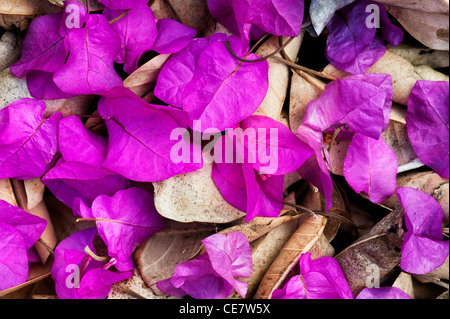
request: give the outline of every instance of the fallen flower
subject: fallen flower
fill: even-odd
[[[404,210],[407,232],[402,246],[402,250],[400,266],[404,271],[415,274],[425,274],[432,271],[443,264],[449,255],[449,241],[444,239],[442,232],[442,226],[443,212],[440,204],[431,196],[419,190],[409,187],[401,187],[395,191]]]
[[[365,288],[359,293],[355,299],[412,299],[411,297],[402,290],[396,287],[382,287],[378,288]]]

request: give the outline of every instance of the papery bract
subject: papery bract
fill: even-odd
[[[156,211],[153,196],[144,190],[139,188],[134,187],[125,190],[119,191],[111,197],[104,195],[98,196],[92,204],[92,215],[96,221],[99,234],[102,238],[108,248],[108,253],[110,257],[114,257],[117,261],[116,268],[123,271],[132,269],[133,265],[132,254],[137,246],[139,245],[146,239],[164,228],[165,223],[163,217]]]
[[[377,61],[382,57],[386,50],[386,48],[380,34],[377,34],[377,27],[381,32],[392,45],[396,46],[402,42],[403,38],[403,33],[401,29],[391,23],[386,10],[384,6],[368,0],[361,0],[348,5],[336,12],[336,13],[330,21],[327,26],[330,33],[327,39],[326,56],[333,65],[347,72],[355,74],[361,74],[365,72]],[[370,11],[371,6],[377,6],[378,10],[374,12]],[[375,15],[375,21],[372,21],[372,15]]]
[[[50,274],[55,281],[55,288],[59,299],[104,299],[108,296],[112,284],[132,277],[133,272],[114,272],[104,269],[109,265],[104,265],[103,262],[95,260],[84,251],[87,246],[94,253],[93,241],[97,232],[95,228],[88,228],[73,234],[59,243],[55,250],[55,257]]]
[[[7,178],[26,179],[40,177],[50,166],[58,149],[57,144],[57,131],[58,123],[62,117],[61,113],[57,112],[48,119],[43,119],[43,115],[46,107],[43,101],[28,98],[24,98],[11,104],[0,111],[0,179]]]
[[[47,224],[46,220],[26,212],[20,208],[12,205],[0,199],[0,291],[6,289],[22,284],[27,280],[29,269],[29,261],[27,251],[35,244],[42,234]]]
[[[58,141],[59,149],[64,160],[68,162],[74,161],[89,164],[94,166],[101,167],[105,158],[107,149],[107,138],[97,135],[85,128],[79,116],[74,115],[64,118],[59,122]]]
[[[247,283],[236,279],[236,277],[250,278],[253,267],[251,250],[250,245],[245,235],[239,232],[233,232],[227,235],[217,234],[210,236],[202,241],[206,249],[207,253],[200,255],[196,259],[178,264],[171,278],[156,283],[157,287],[165,293],[181,297],[187,294],[197,299],[224,299],[231,294],[234,288],[244,298],[247,291]]]
[[[58,99],[63,99],[75,97],[76,95],[63,92],[55,83],[53,79],[54,73],[45,72],[41,71],[35,71],[33,70],[28,73],[26,77],[27,82],[27,86],[31,96],[37,99],[45,99],[49,100]]]
[[[417,81],[410,95],[406,117],[407,131],[409,139],[414,150],[417,155],[422,162],[433,169],[440,175],[445,178],[449,178],[449,86],[448,82],[438,81]]]
[[[343,170],[345,179],[354,190],[358,193],[364,192],[373,203],[380,203],[395,192],[397,182],[398,160],[395,154],[392,150],[381,137],[376,140],[361,134],[355,134],[348,148],[347,155],[344,161],[344,165]]]
[[[382,287],[378,288],[365,288],[357,295],[355,299],[412,299],[409,295],[399,288],[395,287]]]
[[[272,294],[272,299],[353,299],[353,295],[340,267],[337,261],[331,257],[322,257],[312,261],[310,253],[300,255],[300,275],[292,277],[284,287],[280,289],[275,289]]]
[[[448,257],[449,253],[449,241],[444,239],[442,232],[442,225],[443,213],[441,205],[430,195],[414,188],[408,187],[401,187],[395,191],[405,213],[405,221],[407,232],[403,242],[400,266],[404,271],[415,274],[425,274],[435,269],[443,264]]]
[[[57,86],[64,92],[74,94],[104,94],[113,87],[122,85],[122,80],[116,72],[114,68],[114,59],[120,49],[120,41],[117,34],[108,22],[106,18],[100,15],[90,15],[83,28],[75,28],[68,34],[67,39],[71,47],[69,56],[65,65],[55,73],[53,78]]]
[[[72,207],[74,200],[79,197],[89,206],[97,196],[105,194],[112,195],[118,191],[130,187],[130,181],[121,175],[110,170],[81,162],[67,162],[62,159],[42,177],[42,181],[57,198],[67,206]]]
[[[99,103],[99,114],[105,119],[109,134],[109,143],[106,158],[103,166],[122,175],[131,180],[137,181],[154,182],[166,179],[178,174],[194,171],[202,167],[202,163],[195,163],[188,158],[186,163],[175,163],[171,157],[171,150],[178,143],[171,139],[172,132],[177,129],[188,128],[188,117],[186,113],[175,108],[152,105],[137,96],[129,90],[122,87],[118,87],[110,91]],[[191,147],[189,141],[179,141],[185,144],[187,148]]]
[[[157,23],[158,36],[152,48],[152,50],[162,54],[170,54],[178,52],[185,48],[193,39],[197,35],[197,30],[189,27],[175,20],[171,19],[160,19]]]
[[[115,57],[114,61],[120,64],[124,64],[124,71],[128,73],[134,72],[138,67],[138,63],[141,56],[146,52],[151,50],[158,35],[157,24],[153,12],[146,3],[132,9],[123,17],[119,20],[113,23],[112,26],[115,29],[119,36],[121,41],[121,48],[119,52]],[[116,18],[122,14],[124,10],[113,10],[106,7],[103,11],[103,15],[110,21]]]
[[[255,112],[264,99],[268,88],[268,65],[267,61],[252,63],[241,63],[230,54],[224,42],[218,41],[209,45],[201,54],[198,59],[198,63],[191,81],[185,87],[182,98],[182,107],[189,115],[191,126],[193,120],[201,121],[200,131],[210,128],[216,128],[220,130],[224,130],[231,127],[250,116]],[[239,47],[239,40],[235,37],[229,37],[232,48]],[[254,60],[259,57],[251,53],[246,59]],[[234,49],[235,52],[242,51]]]
[[[104,4],[107,8],[114,9],[129,9],[141,6],[148,3],[148,0],[99,0],[100,3]]]
[[[4,222],[0,221],[0,276],[2,279],[0,282],[0,291],[7,289],[26,282],[29,270],[27,254],[24,241],[19,232],[12,226]]]
[[[393,93],[391,75],[383,74],[364,74],[351,76],[341,80],[334,81],[327,85],[325,90],[319,98],[310,102],[307,106],[303,124],[307,124],[314,129],[322,132],[328,129],[346,125],[350,132],[360,133],[368,136],[377,139],[389,123],[389,116],[392,103],[392,97]]]
[[[208,0],[208,7],[212,16],[234,33],[242,38],[243,45],[246,46],[251,38],[252,30],[259,37],[263,35],[259,30],[279,36],[286,36],[295,37],[299,35],[301,30],[304,13],[304,0],[290,0],[286,1],[274,0],[253,0],[249,1],[245,0],[234,0],[230,2],[217,0]],[[255,25],[260,30],[254,29]]]

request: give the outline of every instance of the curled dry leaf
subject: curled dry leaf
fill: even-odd
[[[447,224],[449,223],[449,180],[443,178],[436,173],[432,172],[416,172],[415,171],[402,173],[397,176],[397,188],[404,187],[410,187],[418,189],[434,197],[440,204],[443,210],[444,214],[443,222]],[[382,202],[383,205],[393,208],[398,204],[397,196],[394,194]]]
[[[170,278],[173,274],[177,264],[189,260],[200,247],[201,240],[215,233],[215,225],[205,225],[197,223],[192,223],[184,224],[171,221],[167,221],[167,227],[146,240],[137,248],[133,256],[144,282],[150,287],[155,294],[162,295],[163,293],[153,284],[164,279]]]
[[[281,113],[287,93],[289,82],[289,67],[281,62],[273,59],[268,59],[269,67],[269,87],[265,98],[257,110],[253,115],[264,115],[270,117],[275,120],[280,120]],[[257,50],[256,55],[263,57],[277,51],[280,47],[278,37],[271,37]],[[302,42],[303,40],[304,30],[299,36],[295,38],[284,50],[289,58],[293,61],[298,54]],[[289,38],[282,37],[282,42],[285,43]],[[277,53],[275,56],[282,58],[281,53]]]
[[[420,10],[424,12],[433,12],[444,13],[449,12],[449,0],[431,0],[419,2],[415,0],[378,0],[377,2],[381,3],[385,5],[393,6],[401,8],[416,10]]]
[[[283,247],[278,256],[271,265],[264,276],[254,296],[255,299],[270,299],[274,289],[280,288],[290,272],[298,263],[301,254],[311,252],[311,258],[316,259],[323,256],[333,256],[334,250],[323,234],[327,221],[325,217],[317,215],[317,219],[310,217],[300,225]]]
[[[0,179],[0,200],[3,200],[11,204],[11,205],[18,206],[18,204],[16,200],[13,188],[10,179]]]
[[[154,14],[156,19],[165,19],[167,18],[174,19],[175,17],[170,7],[165,0],[154,0],[150,7],[152,10]]]
[[[245,213],[235,208],[225,201],[214,182],[211,176],[213,165],[205,162],[202,169],[190,173],[177,175],[163,181],[153,183],[155,190],[155,205],[158,212],[163,216],[169,219],[184,223],[194,222],[215,223],[227,223],[243,217]]]
[[[40,178],[32,178],[34,179],[24,180],[24,186],[27,198],[27,209],[32,209],[37,206],[37,205],[43,201],[43,195],[45,190],[45,186],[40,180]]]
[[[167,60],[170,56],[170,54],[160,54],[146,63],[130,75],[124,80],[124,86],[128,88],[132,91],[137,95],[143,97],[151,91],[155,87],[157,78],[162,67]]]
[[[395,281],[392,286],[400,289],[406,293],[413,299],[414,299],[414,289],[413,285],[412,276],[409,274],[402,271],[399,275]]]
[[[421,47],[413,47],[407,44],[403,43],[395,47],[394,47],[389,44],[387,48],[394,53],[401,56],[407,60],[407,61],[416,66],[427,65],[433,69],[440,68],[449,67],[449,51],[443,50],[434,50]]]
[[[46,109],[44,113],[44,118],[48,118],[53,114],[57,112],[61,112],[65,118],[66,117],[72,115],[78,115],[85,114],[88,110],[90,105],[94,99],[94,96],[90,95],[78,95],[72,98],[52,100],[44,100],[46,104]]]

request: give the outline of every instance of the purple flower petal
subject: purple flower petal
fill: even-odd
[[[14,227],[0,220],[0,291],[7,289],[26,282],[29,270],[27,252],[23,238],[19,231]]]
[[[14,206],[0,199],[0,222],[4,222],[14,227],[21,235],[24,241],[25,247],[27,249],[31,248],[38,240],[42,234],[46,227],[47,221],[44,219],[34,215],[26,212],[22,209],[20,207]]]
[[[414,150],[421,161],[434,170],[440,175],[445,178],[449,178],[449,87],[448,82],[417,81],[410,95],[406,117],[408,137]]]
[[[152,50],[162,54],[170,54],[175,53],[180,51],[189,45],[189,44],[197,34],[197,30],[189,27],[177,21],[170,19],[161,19],[157,21],[158,36],[154,44]]]
[[[247,193],[245,181],[243,173],[243,169],[241,164],[229,163],[220,163],[214,162],[212,170],[212,177],[215,183],[215,184],[226,201],[234,207],[242,211],[246,211],[247,207]]]
[[[306,299],[305,288],[301,278],[299,275],[295,275],[297,276],[294,276],[287,282],[283,288],[279,289],[275,289],[272,293],[272,299]]]
[[[99,113],[105,119],[109,134],[109,144],[106,159],[103,166],[122,175],[131,180],[137,181],[154,182],[166,179],[178,174],[194,171],[202,167],[202,163],[196,163],[192,160],[187,163],[177,163],[171,158],[172,148],[180,144],[190,149],[190,143],[184,140],[179,142],[172,140],[171,135],[174,130],[188,127],[188,116],[184,111],[174,108],[151,105],[127,89],[120,87],[112,90],[99,103]]]
[[[62,91],[72,94],[104,94],[113,87],[122,85],[122,81],[118,74],[114,71],[114,59],[120,48],[120,41],[116,33],[105,17],[98,15],[90,15],[86,23],[84,28],[76,28],[69,32],[67,39],[71,47],[70,53],[66,64],[55,73],[53,78],[56,84]],[[102,45],[105,43],[109,45]]]
[[[60,90],[58,86],[54,83],[53,77],[54,73],[45,72],[41,71],[33,71],[28,72],[26,79],[27,79],[27,86],[31,96],[38,99],[45,99],[50,100],[59,99],[63,99],[75,97],[77,95],[66,93]]]
[[[120,272],[114,272],[101,268],[95,268],[85,273],[81,280],[79,288],[76,290],[82,299],[105,299],[109,294],[111,290],[111,285],[115,283],[119,282],[123,280],[129,279],[134,276],[132,271]]]
[[[267,61],[240,64],[238,60],[231,55],[223,42],[219,41],[210,45],[199,57],[197,67],[193,77],[183,92],[182,108],[189,114],[190,122],[190,127],[193,127],[192,121],[197,120],[201,121],[200,130],[203,131],[209,128],[216,128],[222,131],[235,125],[253,114],[265,98],[268,87],[268,65]],[[230,37],[232,45],[236,46],[239,40],[234,37]],[[248,59],[257,59],[257,55],[249,54]],[[233,50],[237,52],[241,50]]]
[[[396,287],[382,287],[378,288],[364,288],[358,295],[355,299],[411,299],[411,297],[402,290]]]
[[[54,157],[57,152],[57,132],[58,122],[63,117],[59,111],[46,120],[42,119],[46,107],[44,102],[39,100],[25,98],[11,104],[0,111],[0,179],[7,178],[26,179],[40,177],[50,166]]]
[[[407,231],[402,248],[402,253],[400,266],[405,271],[416,274],[425,274],[435,269],[443,264],[448,256],[449,252],[449,240],[443,241],[444,237],[442,234],[442,226],[443,212],[439,203],[431,196],[419,190],[408,187],[400,187],[396,192],[400,202],[404,209],[405,213],[405,220]]]
[[[398,160],[395,154],[385,142],[382,137],[376,140],[361,134],[355,134],[348,148],[347,155],[345,159],[343,168],[345,179],[354,190],[358,193],[365,193],[373,203],[380,203],[395,192],[397,182],[396,178],[398,170]]]
[[[124,17],[112,24],[113,27],[119,35],[121,42],[121,48],[114,61],[120,64],[124,64],[124,68],[125,72],[130,73],[134,72],[138,67],[138,63],[141,56],[146,52],[151,50],[158,35],[158,30],[153,12],[147,4],[145,3],[130,10]],[[103,14],[108,20],[112,20],[122,14],[124,10],[113,10],[105,7]]]
[[[69,207],[72,207],[74,200],[79,197],[88,205],[91,205],[92,201],[98,196],[103,194],[112,195],[119,190],[125,189],[130,186],[130,181],[115,172],[106,169],[80,162],[66,162],[61,159],[41,180],[57,198]]]
[[[210,261],[213,268],[219,276],[225,279],[229,284],[233,286],[244,299],[247,291],[247,284],[243,285],[236,281],[235,277],[241,277],[248,278],[251,276],[253,267],[252,262],[252,255],[250,245],[245,235],[239,232],[233,232],[227,235],[217,234],[210,236],[202,241],[205,246]]]
[[[153,196],[144,190],[139,188],[130,188],[126,190],[119,191],[111,197],[104,195],[97,197],[92,204],[92,216],[98,220],[96,221],[99,234],[102,238],[107,246],[109,255],[117,259],[116,268],[123,271],[128,269],[122,269],[120,263],[128,263],[136,247],[146,239],[164,228],[164,221],[163,217],[159,215],[154,206],[153,201]],[[131,268],[133,263],[131,259]]]
[[[107,138],[95,134],[85,128],[79,117],[74,115],[63,119],[59,123],[58,141],[59,149],[64,160],[68,162],[72,161],[86,163],[94,166],[101,167],[106,156],[107,144]]]

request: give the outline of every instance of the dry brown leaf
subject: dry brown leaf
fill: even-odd
[[[131,90],[137,95],[141,97],[145,96],[147,94],[155,87],[157,78],[164,64],[170,56],[170,54],[160,54],[143,65],[124,80],[124,86]]]
[[[437,50],[449,50],[449,21],[448,6],[446,13],[426,12],[419,10],[414,10],[396,7],[388,6],[386,7],[388,12],[394,16],[410,34],[427,47]]]
[[[43,201],[43,196],[45,189],[45,185],[41,182],[40,178],[34,178],[32,179],[24,180],[24,185],[25,191],[27,198],[27,208],[28,210],[32,209],[37,206],[37,205]]]
[[[269,69],[269,87],[265,98],[254,115],[264,115],[278,121],[285,101],[289,83],[289,77],[290,71],[288,66],[274,59],[268,59]],[[277,51],[280,47],[278,37],[272,37],[264,43],[257,51],[256,54],[261,57],[266,56]],[[303,41],[304,31],[293,40],[284,50],[291,60],[295,60],[298,54],[302,41]],[[275,56],[282,58],[281,53],[277,53]],[[283,38],[283,43],[285,43],[288,38]]]
[[[388,49],[394,53],[401,56],[407,60],[407,61],[416,66],[423,65],[427,65],[433,69],[440,68],[444,68],[449,66],[449,51],[441,50],[434,50],[426,48],[421,48],[413,47],[407,44],[403,43],[395,47],[389,44],[387,46]]]
[[[167,18],[174,19],[174,15],[170,7],[167,3],[166,0],[154,0],[150,7],[152,10],[156,19],[163,19]]]
[[[176,19],[177,19],[184,24],[190,27],[201,31],[205,29],[207,20],[209,13],[206,0],[166,0],[167,3],[172,9]]]
[[[10,179],[0,179],[0,200],[3,200],[11,204],[11,205],[18,206],[18,204],[16,200],[13,187]]]
[[[318,87],[325,87],[325,83],[317,79],[313,78],[312,82],[313,81],[318,83],[315,85],[311,84],[311,82],[306,80],[305,78],[294,72],[291,78],[290,100],[289,109],[289,122],[291,131],[296,132],[298,128],[301,124],[306,111],[307,104],[311,101],[318,98],[323,91]]]
[[[196,222],[215,223],[228,223],[245,216],[245,213],[231,206],[223,197],[214,182],[211,176],[213,166],[205,161],[203,167],[196,171],[189,173],[175,176],[163,181],[153,183],[155,190],[155,205],[157,210],[163,217],[184,223]]]
[[[426,275],[440,279],[449,280],[449,256],[447,256],[447,258],[444,263],[444,264],[440,266]]]
[[[0,14],[17,15],[28,15],[49,14],[58,12],[62,9],[52,4],[47,0],[12,0],[8,1],[0,1]]]
[[[201,244],[201,240],[215,233],[215,225],[204,225],[197,223],[184,224],[167,220],[167,226],[164,230],[155,234],[148,239],[137,248],[134,254],[134,259],[143,279],[158,296],[164,294],[158,290],[156,286],[150,286],[158,281],[171,277],[177,264],[188,260],[198,251]]]
[[[53,114],[57,112],[61,112],[65,118],[66,117],[72,115],[80,115],[85,114],[88,110],[90,105],[94,99],[94,95],[78,95],[70,99],[43,100],[46,104],[46,109],[44,113],[44,118],[48,118]]]
[[[449,0],[429,0],[425,1],[409,0],[378,0],[377,2],[387,5],[394,6],[401,8],[405,8],[415,10],[419,10],[424,12],[428,12],[449,13]]]
[[[449,180],[441,177],[436,172],[416,172],[407,172],[397,175],[397,188],[404,187],[410,187],[418,189],[434,197],[440,204],[444,213],[444,223],[449,224]],[[393,208],[399,204],[397,196],[394,194],[381,203],[382,204],[388,207]]]
[[[317,219],[310,217],[300,225],[283,247],[278,256],[270,266],[263,278],[254,296],[255,299],[270,299],[274,289],[281,288],[280,286],[293,268],[297,265],[301,254],[311,252],[311,258],[316,259],[323,256],[333,256],[334,250],[323,234],[327,219],[322,216],[317,216]]]

